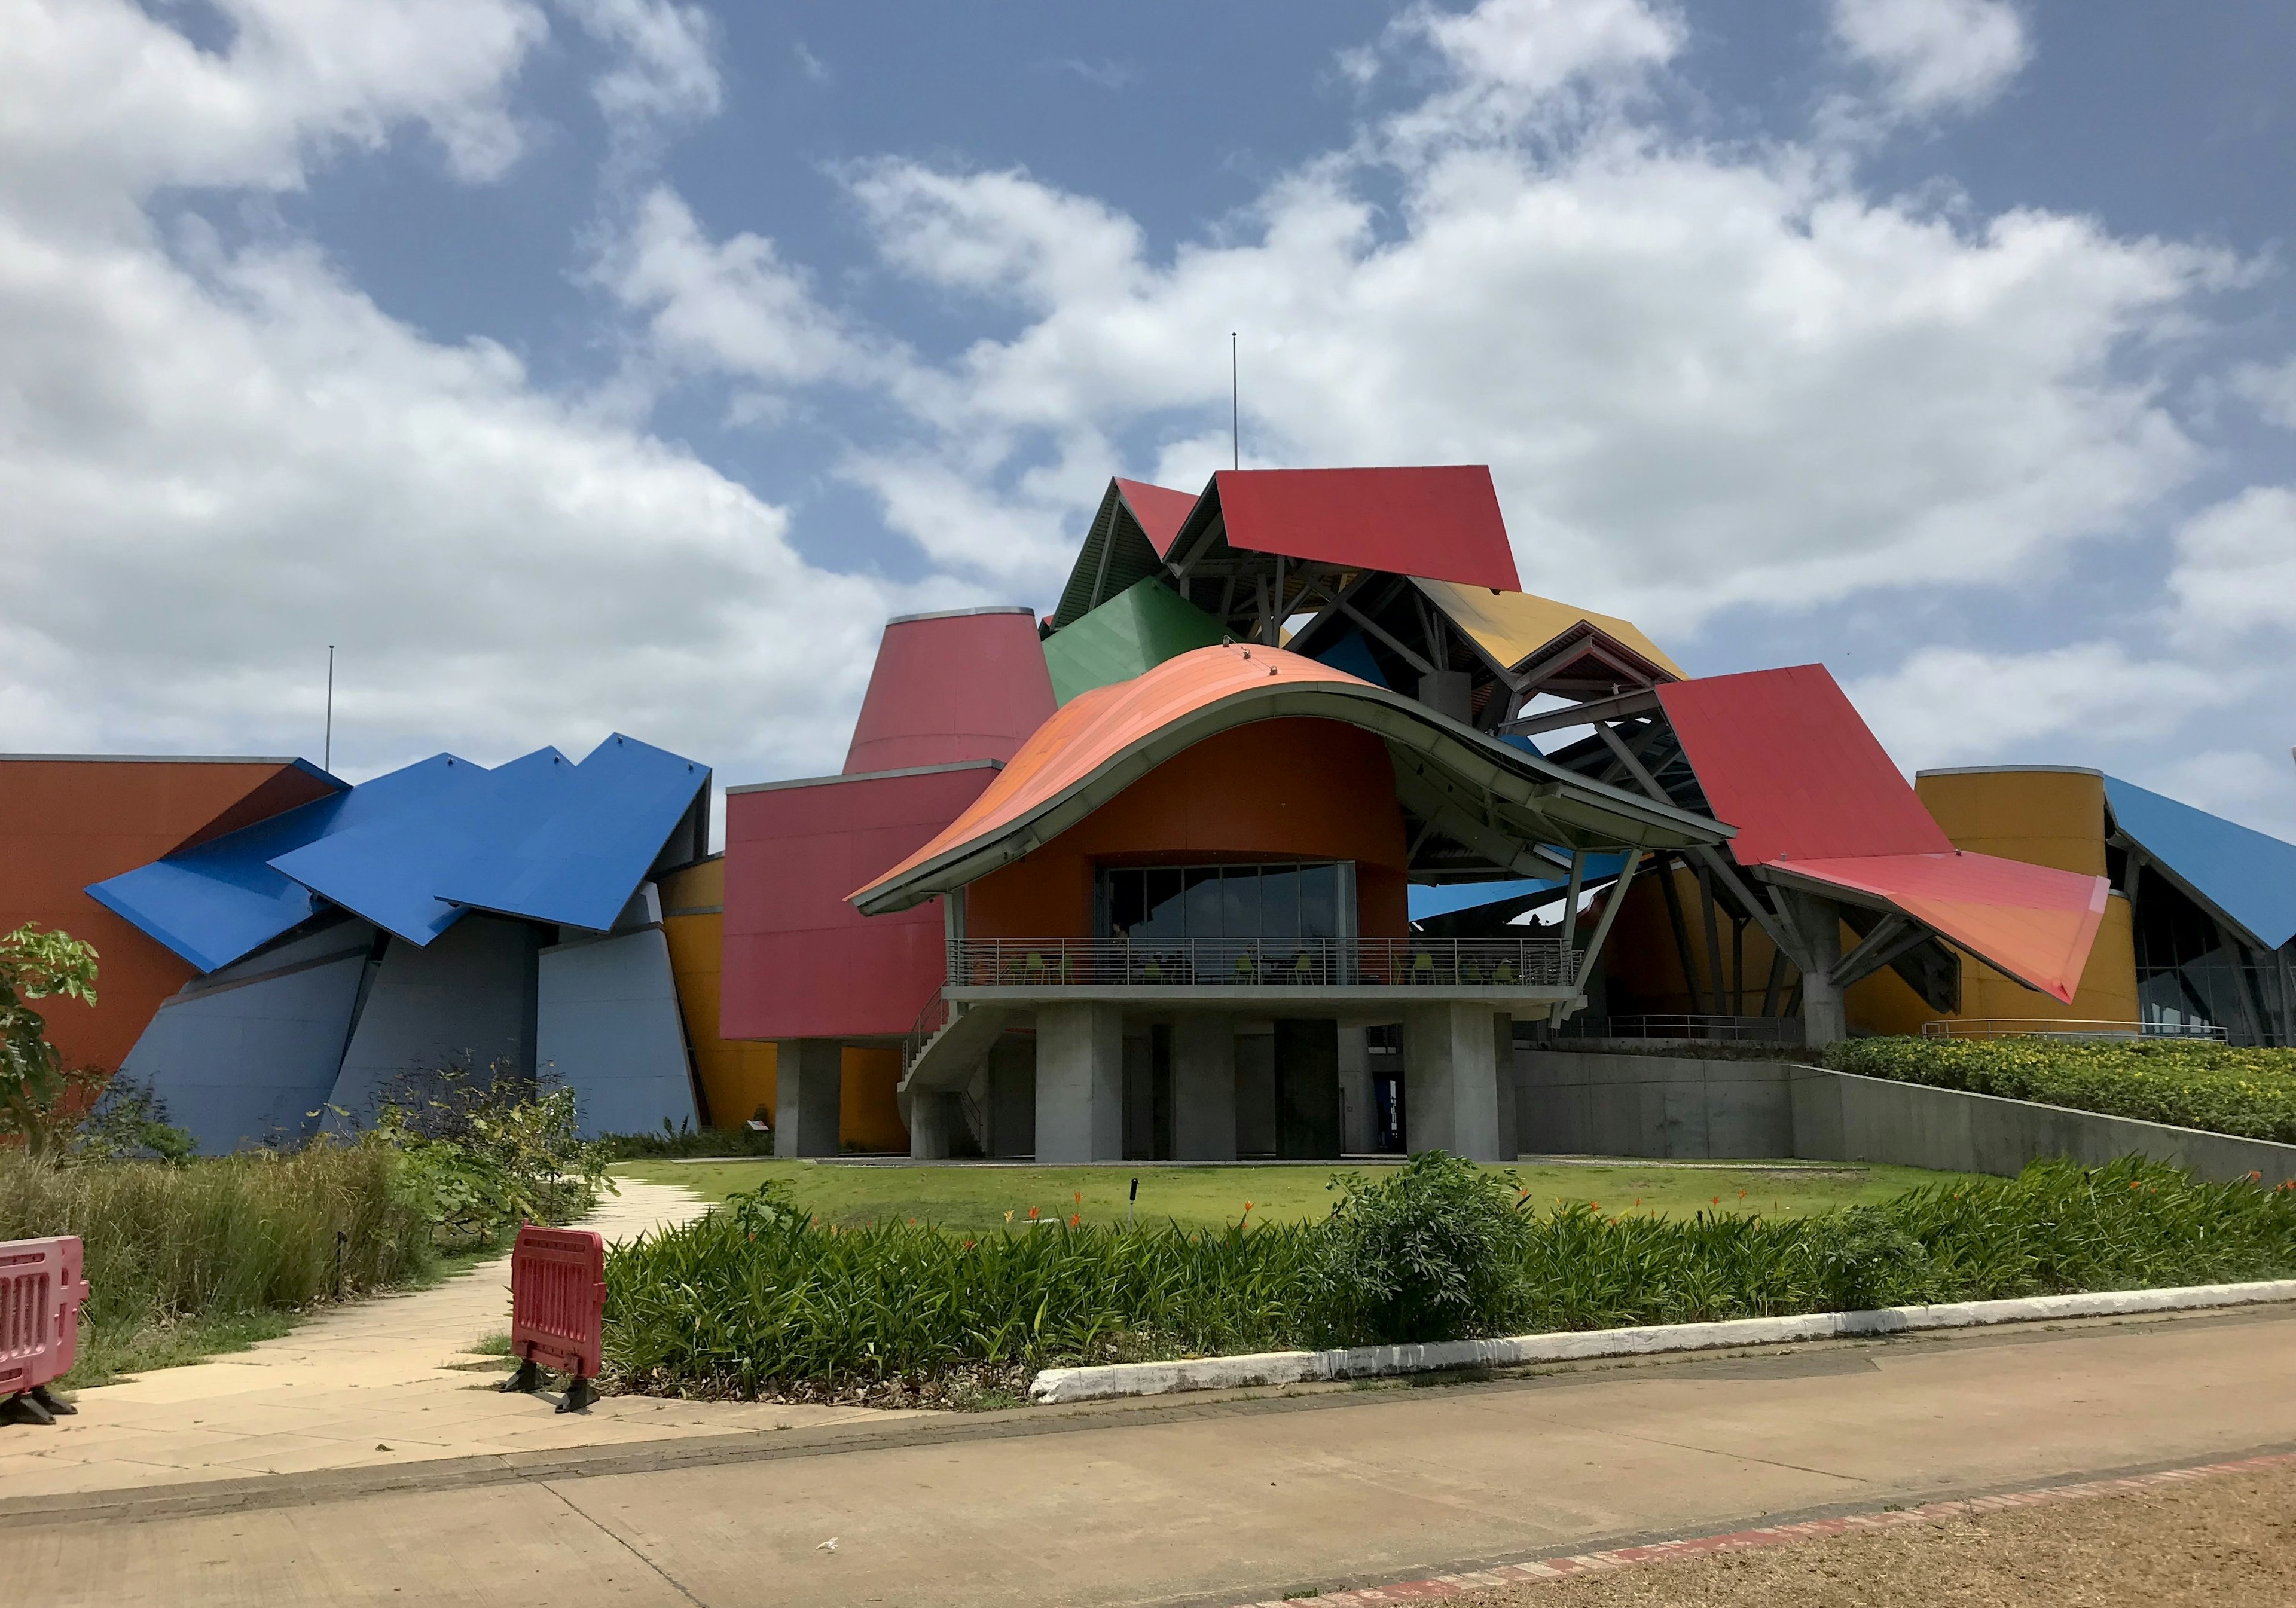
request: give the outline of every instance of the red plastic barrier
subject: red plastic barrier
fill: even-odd
[[[70,1370],[76,1353],[79,1306],[90,1294],[83,1277],[83,1243],[74,1236],[30,1240],[0,1242],[0,1399],[19,1416],[46,1423],[53,1411],[71,1411],[44,1388]]]
[[[521,1227],[514,1246],[512,1265],[512,1354],[521,1361],[518,1375],[503,1388],[529,1390],[537,1388],[537,1367],[546,1365],[571,1375],[566,1409],[586,1403],[593,1395],[586,1383],[597,1375],[603,1361],[603,1314],[605,1297],[603,1239],[595,1230],[544,1228],[529,1224]]]

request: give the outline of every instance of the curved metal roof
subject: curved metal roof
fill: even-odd
[[[1263,719],[1324,717],[1374,731],[1386,740],[1405,806],[1500,866],[1534,876],[1553,865],[1541,844],[1601,849],[1678,847],[1723,842],[1734,828],[1586,779],[1386,690],[1283,649],[1226,644],[1181,654],[1134,680],[1088,691],[1064,706],[1035,734],[971,807],[916,853],[849,897],[866,915],[899,910],[974,880],[1052,839],[1180,751],[1218,732]]]

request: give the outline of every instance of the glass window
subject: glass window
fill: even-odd
[[[1339,908],[1341,868],[1330,862],[1138,869],[1103,869],[1100,901],[1109,935],[1139,941],[1170,942],[1182,939],[1331,938],[1339,936],[1343,915]]]
[[[1223,937],[1221,877],[1219,868],[1188,868],[1182,874],[1185,884],[1185,923],[1181,935],[1192,939]]]
[[[1299,888],[1299,936],[1308,938],[1334,938],[1340,935],[1338,903],[1339,867],[1327,863],[1298,868]]]
[[[1183,879],[1179,870],[1157,869],[1144,872],[1146,889],[1145,902],[1148,914],[1139,936],[1158,941],[1176,940],[1184,935],[1183,912]]]
[[[1258,879],[1260,902],[1259,935],[1274,940],[1294,940],[1301,935],[1300,887],[1302,868],[1292,866],[1260,867]]]

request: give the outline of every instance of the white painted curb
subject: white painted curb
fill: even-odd
[[[1032,1401],[1051,1404],[1202,1390],[1273,1385],[1461,1368],[1631,1356],[1851,1336],[1885,1335],[2041,1319],[2133,1314],[2296,1300],[2296,1279],[2162,1289],[2086,1294],[1594,1331],[1563,1332],[1484,1340],[1237,1355],[1173,1361],[1047,1369],[1038,1373],[1029,1388]]]

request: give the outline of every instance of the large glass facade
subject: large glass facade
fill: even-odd
[[[2222,1027],[2230,1043],[2285,1047],[2296,1041],[2296,1000],[2291,1000],[2291,956],[2251,949],[2231,937],[2210,914],[2149,866],[2142,871],[2133,901],[2134,943],[2140,1010],[2144,1022],[2170,1031]]]
[[[1343,937],[1343,867],[1334,862],[1158,868],[1106,868],[1100,872],[1101,935],[1151,943],[1200,939],[1324,939]]]

